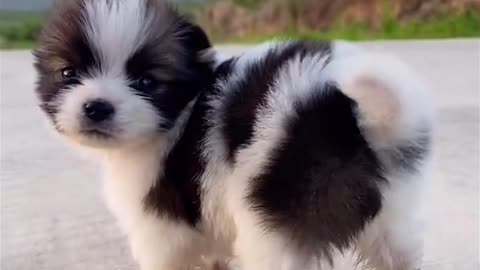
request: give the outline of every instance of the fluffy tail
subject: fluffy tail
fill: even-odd
[[[337,50],[339,55],[334,54],[331,69],[332,80],[336,81],[342,91],[357,103],[358,123],[367,140],[373,149],[381,154],[388,153],[385,157],[397,165],[404,165],[413,161],[424,159],[426,154],[430,148],[433,124],[432,117],[432,103],[428,95],[425,84],[409,67],[396,58],[385,54],[364,52],[360,51],[346,55],[341,54],[345,50]]]

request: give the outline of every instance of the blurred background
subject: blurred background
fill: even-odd
[[[392,53],[406,61],[431,86],[433,103],[437,109],[437,122],[435,163],[426,196],[428,221],[425,237],[425,254],[421,270],[480,270],[480,27],[480,0],[175,0],[180,10],[202,25],[223,55],[237,55],[251,48],[255,43],[277,37],[290,37],[304,39],[344,39],[355,40],[357,45],[365,49]],[[0,270],[131,270],[138,269],[133,261],[125,238],[105,206],[101,189],[99,164],[78,154],[52,135],[38,106],[34,90],[37,78],[31,52],[48,9],[54,0],[0,0]],[[346,256],[345,261],[338,262],[336,270],[353,270],[353,258]]]
[[[480,0],[310,0],[171,0],[178,5],[180,10],[187,14],[204,27],[215,43],[253,43],[277,37],[287,36],[305,39],[329,39],[334,38],[354,40],[389,39],[410,39],[476,37],[480,37]],[[3,0],[0,5],[0,48],[29,48],[33,46],[35,38],[40,30],[46,11],[54,0]]]

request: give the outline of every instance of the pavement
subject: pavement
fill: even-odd
[[[30,53],[25,51],[0,52],[1,164],[0,198],[1,236],[1,270],[133,270],[138,268],[133,264],[124,238],[106,209],[102,198],[98,165],[63,144],[47,127],[46,121],[37,107],[33,89],[35,77]],[[435,169],[429,184],[428,195],[428,227],[425,240],[425,254],[423,270],[480,270],[479,247],[479,147],[480,40],[388,42],[360,43],[365,47],[393,52],[406,60],[431,83],[434,95],[434,102],[437,106],[437,147],[435,155]],[[236,54],[248,48],[243,46],[223,46],[222,51],[227,54]],[[353,269],[347,261],[336,269],[343,270]]]

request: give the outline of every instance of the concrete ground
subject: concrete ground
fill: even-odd
[[[46,129],[44,118],[37,108],[33,90],[35,77],[31,56],[27,51],[0,52],[1,62],[1,265],[2,270],[117,270],[136,269],[123,239],[112,218],[106,210],[101,197],[101,188],[96,165],[87,161],[65,146]],[[362,46],[394,52],[407,60],[423,75],[430,80],[434,94],[434,101],[438,106],[438,124],[436,160],[436,169],[430,183],[428,196],[429,208],[428,215],[429,225],[426,236],[424,265],[423,270],[480,270],[479,259],[479,101],[480,79],[480,40],[458,40],[454,41],[362,43]],[[238,53],[246,48],[237,46],[223,47],[224,53]],[[352,270],[351,266],[346,265],[337,269]]]

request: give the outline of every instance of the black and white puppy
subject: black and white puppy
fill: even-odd
[[[159,0],[68,0],[58,1],[42,34],[35,55],[39,78],[37,90],[41,105],[58,132],[79,145],[98,151],[104,158],[106,175],[105,192],[108,205],[128,235],[133,253],[143,270],[213,269],[228,258],[233,258],[240,270],[315,270],[328,268],[335,253],[355,248],[361,264],[380,270],[412,270],[418,268],[422,257],[422,189],[430,155],[432,124],[429,102],[423,84],[404,64],[389,56],[367,52],[339,43],[281,42],[265,44],[220,64],[214,73],[209,41],[201,30]]]

